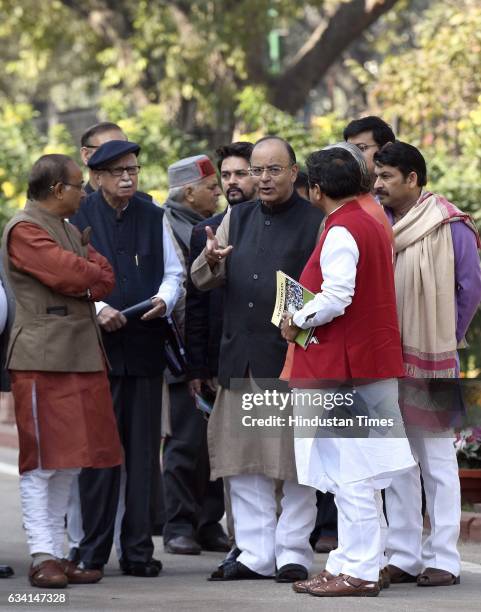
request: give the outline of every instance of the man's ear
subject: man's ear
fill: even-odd
[[[296,180],[298,175],[299,169],[299,165],[296,163],[292,165],[291,170],[291,178],[293,184]]]
[[[80,154],[82,161],[85,166],[87,166],[88,159],[89,159],[88,155],[89,151],[87,147],[81,147],[80,150]]]
[[[416,188],[418,185],[418,177],[416,172],[414,171],[413,171],[408,174],[408,175],[406,180],[410,188]]]
[[[50,186],[49,191],[58,199],[63,199],[63,196],[65,188],[64,184],[60,182],[55,183],[57,184]]]
[[[194,188],[191,186],[187,186],[184,191],[184,199],[190,204],[192,204],[195,200],[193,193],[194,193]]]
[[[309,198],[312,204],[313,203],[319,203],[322,199],[323,195],[319,185],[317,184],[313,184],[309,186]]]

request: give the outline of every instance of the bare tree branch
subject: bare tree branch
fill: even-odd
[[[398,0],[353,0],[342,3],[327,24],[322,23],[318,26],[281,75],[271,82],[269,93],[271,102],[280,109],[292,113],[298,111],[303,105],[309,93],[323,78],[330,67],[358,36],[377,20],[381,16],[392,8]]]

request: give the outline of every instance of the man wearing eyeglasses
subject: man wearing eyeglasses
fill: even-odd
[[[44,155],[34,165],[29,176],[27,205],[8,224],[4,233],[5,271],[16,300],[15,320],[11,331],[7,363],[11,376],[19,438],[19,468],[23,518],[32,560],[29,576],[31,585],[44,588],[66,587],[68,583],[94,583],[102,578],[101,572],[81,569],[63,558],[64,520],[72,480],[81,467],[110,469],[121,464],[121,450],[106,373],[105,356],[95,318],[94,300],[102,299],[113,290],[114,276],[110,264],[89,245],[88,232],[81,233],[64,220],[76,212],[85,195],[81,170],[71,158],[63,155]]]
[[[98,183],[93,169],[88,168],[88,162],[94,153],[104,144],[113,140],[128,141],[126,135],[118,124],[108,121],[104,121],[95,124],[87,128],[81,136],[79,153],[84,164],[88,169],[89,178],[84,190],[89,195],[98,189]],[[69,559],[76,561],[78,553],[78,546],[83,537],[83,531],[81,513],[81,504],[77,476],[72,486],[72,492],[67,515],[67,531],[70,548]],[[153,494],[155,509],[152,516],[155,534],[161,533],[165,519],[165,506],[163,496],[163,486],[158,457],[154,462],[152,477],[155,491]],[[120,547],[119,538],[120,526],[124,510],[124,478],[122,480],[120,499],[116,522],[115,535],[115,544],[118,555],[120,556]],[[150,202],[154,201],[150,194],[137,190],[136,195],[146,199]],[[181,257],[180,247],[176,254]]]
[[[255,143],[250,162],[250,172],[258,181],[259,200],[237,204],[227,213],[215,235],[207,228],[207,245],[191,267],[191,277],[197,288],[206,290],[225,284],[224,320],[220,351],[218,377],[220,386],[208,428],[208,439],[212,478],[227,477],[231,497],[236,543],[240,553],[237,559],[226,560],[211,576],[211,580],[261,579],[274,576],[278,582],[290,582],[307,575],[313,555],[309,542],[310,528],[315,509],[309,501],[310,493],[297,482],[292,431],[285,426],[271,436],[261,427],[254,427],[249,430],[242,426],[244,392],[255,393],[263,384],[260,379],[278,379],[284,363],[287,346],[278,329],[270,322],[276,297],[276,270],[281,270],[297,280],[315,245],[323,215],[293,189],[298,170],[295,154],[289,143],[279,137],[268,136]],[[283,481],[282,513],[277,521],[275,487],[275,480]],[[242,382],[242,391],[236,388],[236,379]]]
[[[223,307],[223,291],[200,292],[188,278],[185,308],[185,340],[188,363],[189,394],[186,384],[172,381],[169,388],[172,405],[171,416],[172,435],[166,439],[163,457],[163,474],[165,490],[167,518],[164,530],[164,546],[168,552],[176,554],[199,554],[202,550],[227,551],[231,548],[220,523],[224,510],[224,495],[222,478],[209,483],[209,465],[207,449],[207,425],[203,412],[195,409],[194,397],[215,395],[214,378],[217,374]],[[173,230],[188,259],[188,269],[206,245],[205,227],[209,226],[216,230],[228,210],[201,221],[199,201],[204,203],[201,208],[209,212],[209,188],[216,194],[220,192],[214,167],[205,156],[197,156],[175,162],[169,169],[169,198],[165,205]],[[230,206],[255,198],[257,180],[248,173],[252,143],[237,142],[217,149],[218,163],[223,190]],[[203,178],[197,162],[206,161],[207,176]],[[194,189],[204,180],[206,189]],[[198,224],[192,226],[197,217]]]
[[[378,116],[367,116],[352,121],[345,127],[343,135],[344,140],[356,146],[362,153],[366,162],[371,179],[371,192],[373,192],[373,187],[376,180],[374,158],[374,154],[382,148],[387,142],[394,142],[395,138],[394,132],[388,124]]]
[[[121,568],[126,575],[157,577],[162,564],[153,557],[151,517],[152,497],[152,468],[155,458],[159,458],[162,378],[164,367],[164,323],[161,319],[172,312],[183,282],[183,271],[166,224],[163,210],[137,194],[140,147],[135,143],[115,139],[101,145],[88,161],[99,189],[86,198],[79,211],[71,220],[80,229],[92,227],[92,243],[112,264],[116,278],[116,287],[107,297],[105,302],[97,302],[97,315],[111,367],[110,382],[119,429],[125,452],[126,490],[125,511],[122,523],[120,542],[122,551]],[[102,569],[110,556],[120,487],[120,469],[106,470],[84,470],[79,478],[80,494],[82,502],[84,537],[79,548],[81,567]],[[150,299],[152,307],[142,314],[128,319],[120,311]]]
[[[127,138],[118,124],[112,122],[106,121],[92,125],[82,134],[80,142],[80,155],[84,165],[88,167],[88,161],[101,145],[112,140],[122,140],[126,142]],[[87,194],[92,193],[98,189],[98,185],[96,181],[94,171],[89,168],[89,180],[85,188]]]

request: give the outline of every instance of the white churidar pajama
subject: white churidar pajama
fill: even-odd
[[[48,470],[39,468],[20,474],[20,489],[24,527],[27,534],[27,539],[31,555],[38,553],[46,553],[62,559],[65,530],[65,517],[73,479],[80,472],[77,468],[70,469]]]
[[[313,552],[308,540],[317,515],[315,490],[288,480],[283,482],[283,496],[281,502],[282,511],[278,519],[275,491],[275,480],[260,474],[243,474],[228,477],[234,522],[236,545],[242,552],[237,560],[252,570],[266,576],[274,575],[276,570],[287,564],[299,564],[308,569],[312,566]]]
[[[338,510],[338,548],[330,552],[325,569],[335,576],[341,573],[371,581],[377,581],[379,576],[381,541],[381,529],[374,479],[368,479],[359,482],[340,485],[330,479],[329,489],[335,496],[335,500]]]
[[[460,574],[460,557],[457,546],[460,529],[461,508],[458,466],[453,442],[454,438],[452,431],[444,437],[422,437],[421,431],[409,436],[412,451],[420,466],[426,495],[426,507],[430,520],[431,534],[422,543],[423,525],[421,510],[421,487],[419,466],[417,465],[405,473],[393,478],[391,485],[385,492],[386,508],[389,526],[386,548],[388,562],[413,575],[417,575],[428,567],[445,570],[456,576]]]

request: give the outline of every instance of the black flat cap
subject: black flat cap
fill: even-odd
[[[132,153],[138,155],[141,149],[139,145],[133,142],[120,140],[112,140],[101,145],[91,157],[88,162],[88,167],[92,169],[99,169],[103,168],[111,162],[122,157],[127,154]]]

